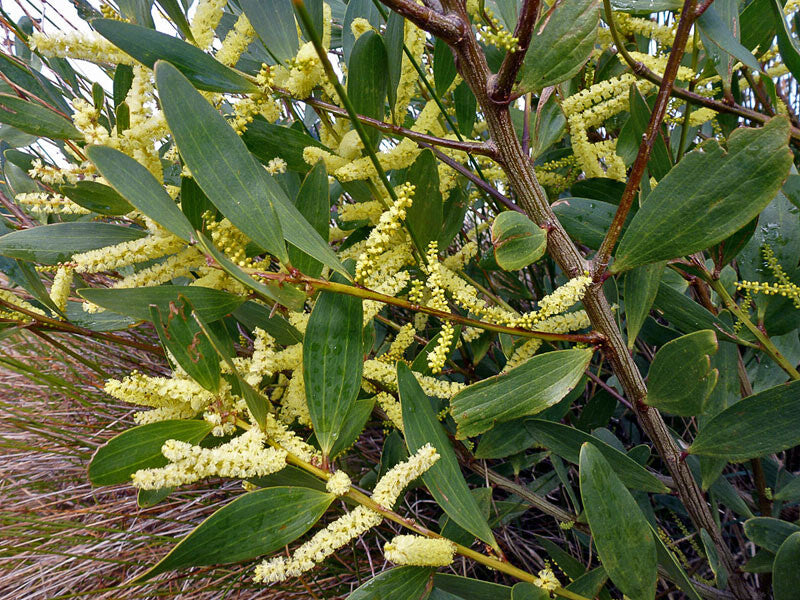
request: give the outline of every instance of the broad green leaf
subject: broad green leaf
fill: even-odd
[[[554,144],[563,138],[567,128],[567,122],[565,114],[555,96],[551,95],[544,103],[540,100],[537,106],[531,125],[532,137],[531,146],[533,158],[538,158]],[[573,195],[582,195],[573,193]]]
[[[773,582],[774,600],[792,600],[797,598],[798,590],[800,590],[800,548],[800,532],[795,532],[787,538],[778,550],[773,563]]]
[[[213,393],[218,392],[220,384],[220,360],[217,352],[192,315],[192,306],[183,296],[179,296],[177,302],[170,302],[168,309],[162,312],[156,304],[150,307],[151,319],[161,342],[178,364],[187,374],[204,388]]]
[[[293,8],[290,0],[241,0],[240,4],[251,25],[271,55],[280,63],[285,64],[297,54],[299,44]]]
[[[0,256],[35,262],[46,265],[55,265],[69,261],[76,254],[142,238],[147,234],[143,230],[100,222],[71,222],[46,225],[11,232],[0,237]]]
[[[333,495],[301,487],[270,487],[245,494],[215,512],[184,538],[157,564],[134,581],[141,582],[161,573],[180,568],[241,562],[276,551],[301,536],[317,522],[335,498]]]
[[[132,474],[137,470],[165,466],[168,461],[161,453],[162,446],[169,438],[193,444],[199,443],[211,430],[211,425],[202,420],[166,420],[134,427],[118,435],[99,448],[92,458],[88,468],[89,479],[95,485],[111,485],[129,482]]]
[[[784,450],[800,443],[800,403],[797,398],[800,393],[800,380],[773,387],[743,399],[720,413],[703,426],[688,451],[693,454],[720,457],[732,461],[741,461]]]
[[[258,92],[258,87],[246,79],[243,75],[224,65],[198,48],[178,38],[144,27],[112,19],[94,19],[92,23],[93,28],[106,39],[141,63],[152,69],[159,60],[166,61],[175,67],[199,89],[209,91],[235,93],[243,93]],[[163,103],[165,94],[159,95]]]
[[[590,443],[584,443],[580,451],[580,487],[582,500],[599,558],[611,581],[632,600],[652,600],[655,595],[657,575],[657,552],[650,526],[633,497],[600,451]]]
[[[376,576],[347,596],[347,600],[416,600],[424,597],[427,584],[433,573],[433,569],[421,567],[407,566],[401,566],[383,572]]]
[[[728,573],[725,567],[719,562],[719,555],[713,540],[707,530],[703,528],[700,531],[700,536],[705,554],[714,577],[714,583],[718,588],[723,589],[727,588]]]
[[[412,373],[404,362],[397,362],[398,387],[401,400],[406,443],[411,454],[429,442],[435,447],[440,456],[439,460],[422,476],[424,483],[437,502],[449,517],[460,526],[493,547],[498,546],[491,531],[476,501],[470,492],[464,479],[453,448],[445,430],[439,422],[430,402]]]
[[[14,96],[0,93],[0,122],[14,127],[24,132],[32,135],[54,139],[82,139],[83,135],[69,120],[57,113],[36,103],[26,101]]]
[[[445,573],[436,573],[434,576],[434,588],[442,590],[468,600],[510,600],[512,588],[507,586],[471,578]]]
[[[58,189],[61,193],[77,204],[90,211],[105,215],[116,216],[124,215],[135,209],[132,205],[112,188],[94,181],[85,180],[70,184],[61,185]]]
[[[761,56],[770,48],[777,32],[776,22],[774,22],[772,6],[775,0],[754,0],[743,9],[740,15],[741,35],[741,44],[746,48]]]
[[[457,73],[452,51],[447,43],[435,37],[433,59],[433,66],[434,86],[436,93],[439,97],[443,96],[454,80]]]
[[[93,331],[113,331],[127,329],[137,321],[127,316],[121,315],[107,310],[96,313],[89,313],[84,310],[82,302],[68,301],[65,313],[69,322]]]
[[[641,266],[631,270],[625,275],[624,284],[625,311],[626,325],[628,338],[627,343],[628,348],[632,349],[641,328],[649,314],[659,288],[659,284],[666,263],[660,262]]]
[[[274,282],[263,283],[253,278],[229,258],[201,233],[197,232],[195,234],[199,245],[207,255],[213,259],[223,270],[240,283],[263,297],[293,310],[301,310],[307,296],[295,287]]]
[[[501,213],[494,219],[491,230],[491,237],[496,263],[503,269],[507,271],[514,271],[522,269],[542,257],[546,251],[547,243],[547,236],[546,231],[538,226],[525,215],[514,211],[506,211]]]
[[[173,492],[175,488],[170,487],[152,490],[139,489],[137,493],[137,506],[140,508],[148,508],[158,504]]]
[[[475,458],[488,459],[504,458],[526,450],[534,445],[536,440],[528,431],[524,424],[524,419],[518,419],[498,424],[481,436],[479,443],[474,452]]]
[[[793,160],[787,143],[790,124],[785,117],[774,117],[762,128],[738,128],[728,139],[728,153],[724,152],[715,140],[710,140],[685,156],[659,183],[633,218],[618,247],[612,271],[618,273],[639,265],[670,259],[702,250],[725,239],[755,218],[771,201],[788,175]]]
[[[661,347],[655,355],[648,374],[648,392],[644,402],[668,413],[683,416],[693,416],[702,414],[706,400],[716,384],[719,373],[716,369],[711,369],[711,356],[718,351],[717,335],[711,330],[701,330],[673,340]]]
[[[87,154],[102,175],[117,192],[142,213],[175,235],[190,243],[195,237],[194,228],[163,187],[147,169],[136,160],[113,148],[96,145],[87,148]]]
[[[388,68],[386,52],[382,37],[373,31],[368,31],[358,38],[354,45],[348,61],[347,93],[352,103],[356,113],[383,121],[387,86],[388,84]],[[373,146],[377,143],[381,133],[376,129],[372,128],[366,128],[367,136]]]
[[[538,413],[561,400],[580,380],[593,355],[593,349],[573,349],[543,353],[533,357],[507,372],[471,385],[458,393],[451,401],[451,413],[457,425],[457,438],[462,439],[480,434],[490,429],[496,423]]]
[[[192,225],[195,230],[202,230],[205,225],[203,216],[207,210],[212,216],[217,217],[218,213],[216,207],[211,203],[192,177],[181,177],[181,183],[180,198],[181,210]]]
[[[765,550],[759,550],[753,557],[748,560],[742,568],[742,571],[749,573],[772,573],[775,554]]]
[[[303,216],[314,228],[323,240],[327,241],[329,233],[330,207],[328,175],[323,161],[319,161],[306,176],[298,194],[296,205],[299,211]],[[323,264],[291,245],[288,250],[289,258],[292,265],[303,273],[311,277],[319,277],[322,271]]]
[[[599,2],[595,0],[577,0],[556,5],[555,9],[544,13],[534,27],[535,42],[530,47],[525,57],[521,72],[521,80],[520,87],[522,91],[540,90],[548,86],[563,82],[577,74],[588,59],[594,47],[599,17]]]
[[[347,4],[346,10],[342,24],[341,40],[343,55],[345,63],[349,65],[351,57],[356,41],[351,25],[356,18],[361,18],[365,19],[377,30],[383,23],[380,13],[372,1],[373,0],[350,0]],[[317,29],[321,36],[321,29]]]
[[[686,333],[705,329],[720,330],[732,333],[731,327],[698,303],[694,301],[662,280],[659,285],[654,304],[654,308],[677,329]],[[726,342],[730,339],[726,336],[722,336],[721,340]]]
[[[249,125],[241,137],[248,149],[264,164],[277,157],[286,161],[288,170],[304,173],[310,168],[303,158],[304,147],[312,146],[327,150],[325,146],[313,138],[302,132],[290,127],[269,123],[265,119],[257,117]]]
[[[125,289],[99,288],[83,288],[77,290],[78,294],[88,301],[108,310],[140,320],[151,320],[149,305],[155,305],[163,312],[168,310],[170,303],[178,302],[179,296],[186,298],[196,309],[203,319],[213,322],[231,313],[244,302],[246,298],[216,289],[196,286],[182,286],[164,285],[159,286]]]
[[[793,534],[800,532],[800,526],[790,522],[774,518],[766,517],[754,517],[744,522],[744,531],[746,536],[757,545],[770,551],[776,553],[788,537]]]
[[[280,223],[274,207],[275,196],[282,193],[278,185],[270,178],[247,150],[240,138],[224,119],[175,67],[168,63],[159,62],[156,68],[156,80],[165,116],[183,158],[198,184],[215,206],[243,233],[261,247],[285,263],[288,259]]]
[[[305,332],[303,344],[303,374],[309,411],[316,437],[324,454],[328,455],[345,428],[345,421],[354,404],[360,388],[363,365],[362,335],[363,323],[362,301],[357,297],[329,292],[321,292],[314,306]]]
[[[295,487],[303,487],[325,492],[327,487],[324,482],[312,474],[297,467],[288,465],[279,471],[265,476],[249,478],[248,481],[261,488],[286,486]]]
[[[604,456],[606,460],[613,468],[616,474],[628,488],[657,493],[665,493],[668,489],[655,476],[627,455],[597,438],[572,427],[549,421],[534,419],[526,422],[525,426],[538,444],[543,446],[564,459],[575,464],[579,463],[580,449],[583,444],[590,443]]]
[[[430,150],[426,149],[420,154],[412,165],[406,170],[406,180],[415,186],[414,201],[406,211],[406,223],[417,247],[423,255],[428,247],[429,242],[437,239],[442,228],[443,214],[442,196],[439,187],[439,180],[437,162]]]
[[[278,313],[273,314],[269,307],[257,303],[253,301],[247,301],[236,309],[233,313],[234,318],[252,332],[257,326],[271,335],[278,344],[287,346],[302,342],[302,334],[282,315]]]
[[[583,574],[567,585],[565,589],[588,598],[596,598],[609,578],[603,567],[598,567]]]

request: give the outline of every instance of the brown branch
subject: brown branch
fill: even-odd
[[[412,0],[381,0],[387,7],[403,16],[420,28],[451,44],[459,42],[463,37],[468,21],[465,21],[454,14],[442,14],[427,7],[418,4]]]
[[[497,74],[490,77],[488,81],[488,94],[490,99],[497,104],[507,104],[512,101],[511,92],[518,73],[522,65],[532,37],[534,27],[539,10],[539,0],[524,0],[513,36],[518,40],[515,50],[507,52]]]
[[[694,20],[695,0],[689,0],[683,8],[673,44],[646,131],[641,142],[621,199],[613,219],[594,260],[595,269],[594,277],[599,280],[605,274],[611,254],[618,240],[647,166],[653,146],[658,137],[668,105],[671,90],[675,81]],[[607,20],[612,21],[610,0],[604,0]]]
[[[424,142],[432,145],[444,147],[469,153],[492,157],[497,153],[492,146],[483,142],[476,142],[453,140],[442,138],[428,134],[419,132],[359,114],[357,118],[359,122],[390,135],[397,137],[407,138],[419,142]],[[305,104],[337,116],[349,118],[347,110],[339,106],[316,99],[311,97],[301,100]],[[289,98],[293,98],[288,90],[276,87],[272,90],[279,95]]]

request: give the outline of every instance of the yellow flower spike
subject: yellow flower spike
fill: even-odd
[[[56,272],[50,292],[50,298],[61,311],[65,311],[74,274],[74,269],[69,266],[59,266],[58,271]]]
[[[449,540],[441,538],[434,539],[416,535],[398,535],[384,545],[384,555],[387,560],[399,565],[422,566],[435,567],[446,566],[452,563],[455,555],[456,547],[454,543]]]
[[[241,56],[246,50],[248,46],[256,37],[256,33],[246,16],[243,12],[238,18],[234,26],[227,34],[216,54],[216,59],[227,66],[235,66]]]
[[[223,15],[223,10],[228,0],[199,0],[195,12],[194,17],[190,24],[191,31],[197,46],[204,50],[208,48],[213,43],[216,28]]]
[[[345,495],[350,489],[352,484],[349,476],[345,472],[340,470],[333,474],[326,483],[326,490],[332,494],[339,496]]]

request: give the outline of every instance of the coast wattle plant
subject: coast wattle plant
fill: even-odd
[[[78,28],[28,14],[17,20],[0,8],[12,50],[0,57],[1,188],[0,303],[2,327],[104,339],[152,353],[169,371],[111,369],[104,392],[134,407],[131,423],[96,452],[87,468],[93,485],[133,485],[141,506],[153,507],[204,479],[241,481],[224,505],[126,583],[156,585],[163,573],[242,562],[259,586],[295,585],[315,596],[313,580],[344,564],[352,578],[336,594],[355,600],[605,598],[795,599],[800,581],[800,451],[800,181],[795,164],[800,147],[798,2],[774,0],[555,0],[279,0],[103,1],[100,6],[78,1]]]

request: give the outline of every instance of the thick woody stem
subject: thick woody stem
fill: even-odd
[[[451,45],[459,71],[474,93],[486,119],[488,130],[498,153],[497,159],[503,168],[522,208],[538,225],[548,227],[548,251],[564,272],[570,277],[581,275],[587,270],[587,263],[554,214],[516,135],[507,106],[499,106],[490,98],[487,83],[491,75],[486,59],[471,27],[465,27],[469,20],[464,6],[457,0],[444,0],[444,9],[460,16],[465,24],[463,40]],[[721,562],[728,572],[730,589],[739,600],[751,599],[758,596],[744,581],[729,549],[726,544],[697,483],[659,412],[644,405],[643,401],[647,394],[647,387],[628,349],[600,284],[596,283],[588,290],[583,302],[594,328],[606,337],[605,354],[632,405],[639,420],[674,479],[677,492],[697,528],[706,530],[712,537]],[[398,0],[381,0],[392,9]]]
[[[388,7],[401,15],[422,29],[450,44],[458,43],[464,35],[465,22],[454,15],[444,14],[437,12],[426,6],[421,6],[413,0],[394,0],[390,3],[386,3]]]
[[[614,217],[594,260],[596,278],[601,279],[608,265],[612,251],[618,240],[627,217],[631,208],[649,160],[653,146],[659,134],[668,105],[672,88],[675,81],[694,20],[695,0],[689,0],[683,8],[676,34],[648,125],[629,175],[626,186]],[[607,20],[612,20],[610,0],[604,0]]]
[[[511,100],[511,91],[529,46],[539,9],[539,0],[524,0],[513,36],[518,40],[515,50],[507,52],[497,74],[491,77],[489,81],[489,97],[497,104],[508,104]]]

